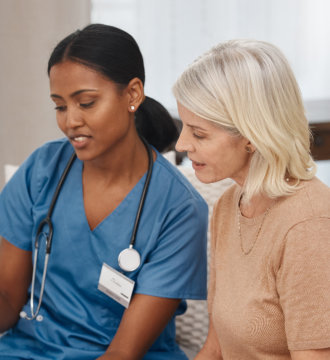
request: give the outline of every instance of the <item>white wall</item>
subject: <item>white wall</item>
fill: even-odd
[[[172,85],[183,70],[197,57],[219,42],[235,38],[252,38],[268,41],[278,46],[284,53],[290,62],[299,83],[305,103],[307,116],[311,122],[330,121],[330,39],[330,0],[325,0],[92,0],[92,22],[100,22],[120,27],[130,33],[137,41],[144,57],[146,70],[146,94],[158,100],[166,106],[172,114],[177,115],[175,100],[171,92]],[[320,162],[317,175],[330,186],[330,162]]]
[[[0,152],[0,190],[4,182],[4,163],[19,164],[38,146],[48,140],[61,136],[56,124],[52,103],[49,99],[48,79],[46,73],[46,66],[51,50],[65,35],[90,23],[91,1],[92,1],[92,21],[106,23],[121,27],[131,33],[137,40],[144,56],[146,68],[146,93],[160,101],[176,114],[175,102],[171,92],[172,83],[190,62],[217,42],[236,37],[251,37],[270,41],[278,45],[284,52],[293,66],[305,100],[330,99],[330,46],[327,46],[330,38],[330,1],[326,0],[0,0]],[[323,120],[330,119],[330,100],[322,103]],[[319,117],[320,107],[307,107],[315,122]],[[323,172],[330,173],[329,166]]]
[[[146,71],[146,93],[154,97],[174,112],[176,107],[171,91],[173,83],[186,66],[201,54],[217,43],[233,38],[254,38],[271,42],[280,47],[290,61],[299,83],[305,100],[330,99],[330,49],[328,45],[330,37],[330,0],[325,0],[92,0],[92,21],[105,23],[120,27],[132,34],[138,41],[145,59]]]
[[[66,35],[90,22],[90,0],[0,0],[0,42],[1,46],[0,67],[1,80],[0,85],[0,190],[4,182],[4,163],[19,164],[38,146],[48,140],[61,136],[56,124],[54,107],[49,99],[49,87],[46,71],[48,58],[53,47]]]

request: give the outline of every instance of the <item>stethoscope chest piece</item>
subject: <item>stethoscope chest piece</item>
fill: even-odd
[[[138,251],[131,247],[125,249],[121,251],[118,257],[118,263],[121,269],[128,272],[135,271],[140,265],[141,261],[140,256]]]

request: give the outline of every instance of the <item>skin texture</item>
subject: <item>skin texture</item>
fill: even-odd
[[[183,124],[182,131],[176,145],[176,150],[181,152],[186,151],[188,156],[191,161],[197,177],[202,183],[212,183],[227,178],[235,180],[238,184],[242,185],[248,171],[251,154],[247,153],[245,149],[247,145],[251,146],[248,140],[242,137],[234,136],[229,133],[215,124],[200,117],[190,111],[178,102],[178,111]]]
[[[32,267],[31,252],[22,250],[16,247],[4,239],[0,237],[0,332],[3,332],[13,326],[19,320],[19,312],[27,300],[27,291],[31,281],[32,271]]]
[[[205,343],[203,347],[200,352],[199,352],[195,358],[195,360],[223,360],[220,347],[215,330],[213,326],[212,320],[210,315],[209,320],[209,329],[207,338]]]
[[[137,107],[140,103],[140,94],[134,94],[135,90],[142,92],[141,85],[136,78],[136,89],[132,86],[122,90],[113,82],[102,76],[97,72],[87,67],[67,60],[52,67],[50,73],[50,87],[51,97],[55,104],[57,122],[60,129],[70,140],[76,151],[78,158],[87,164],[92,163],[100,167],[102,163],[112,163],[115,148],[123,148],[124,154],[131,148],[123,146],[128,144],[128,138],[133,139],[136,135],[129,106],[130,102]],[[82,141],[75,141],[79,136]]]
[[[183,124],[183,128],[176,146],[176,150],[182,152],[186,151],[188,156],[192,163],[197,178],[204,183],[210,183],[222,180],[228,178],[232,179],[241,186],[244,184],[249,168],[251,157],[256,148],[246,139],[242,137],[236,137],[211,122],[200,117],[190,111],[178,102],[178,111]],[[222,360],[221,350],[211,317],[210,322],[208,335],[205,344],[195,359],[198,360]],[[240,208],[242,215],[251,218],[263,214],[267,208],[273,204],[274,200],[262,195],[257,195],[253,197],[249,203],[241,203]],[[323,360],[330,359],[330,349],[320,349],[318,350],[291,351],[291,358],[294,360]],[[250,147],[251,153],[246,152],[246,146]]]
[[[65,61],[52,67],[50,73],[50,92],[56,108],[56,116],[59,127],[71,142],[79,159],[83,161],[83,191],[85,212],[90,228],[93,229],[116,208],[147,170],[148,164],[147,152],[135,129],[134,114],[144,99],[143,85],[139,79],[133,78],[125,88],[121,88],[101,74],[83,65],[69,61]],[[180,302],[180,299],[169,299],[137,294],[133,296],[130,307],[125,310],[122,320],[115,336],[107,351],[100,359],[123,360],[141,359],[172,317]],[[31,252],[18,249],[3,238],[0,245],[0,332],[10,328],[17,322],[21,308],[26,303],[28,288],[31,282],[32,268]]]

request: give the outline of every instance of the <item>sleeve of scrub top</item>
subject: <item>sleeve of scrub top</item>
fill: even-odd
[[[158,240],[158,245],[148,257],[148,261],[144,263],[137,279],[136,288],[136,293],[168,298],[193,299],[206,299],[206,250],[207,218],[208,212],[206,204],[195,199],[189,199],[179,206],[169,215],[164,228]]]
[[[37,180],[33,170],[33,164],[36,157],[36,153],[34,153],[23,163],[6,185],[0,195],[0,235],[14,245],[24,250],[32,251],[32,246],[31,237],[33,229],[33,216],[32,212],[33,204],[33,200],[35,193]]]

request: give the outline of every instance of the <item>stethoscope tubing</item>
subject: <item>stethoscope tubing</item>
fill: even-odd
[[[73,153],[70,158],[61,176],[56,188],[53,196],[46,216],[40,223],[37,230],[35,244],[35,249],[39,249],[39,235],[41,234],[44,227],[46,224],[48,227],[48,236],[46,236],[46,253],[50,255],[53,236],[53,226],[51,221],[51,217],[58,197],[61,189],[63,185],[69,171],[73,163],[76,158],[76,153]]]
[[[51,216],[53,212],[58,196],[69,171],[76,157],[76,153],[73,153],[70,158],[62,174],[58,183],[51,201],[51,203],[46,216],[40,223],[37,230],[35,242],[35,248],[33,264],[32,281],[31,285],[30,302],[30,309],[31,313],[30,317],[25,311],[20,312],[20,316],[28,320],[33,320],[42,321],[43,317],[40,315],[38,315],[42,303],[46,277],[47,273],[48,265],[52,242],[53,234],[53,226],[51,220]],[[44,235],[46,239],[46,253],[44,263],[39,299],[36,311],[34,311],[34,302],[35,286],[36,272],[39,249],[39,241],[41,235]],[[47,225],[48,227],[48,235],[43,232],[43,228]]]
[[[146,148],[148,155],[148,169],[147,173],[146,178],[142,192],[138,208],[136,216],[132,233],[129,245],[129,248],[133,248],[135,244],[135,241],[138,228],[145,200],[149,186],[150,181],[152,173],[153,165],[153,159],[151,147],[148,144],[145,139],[141,137],[142,140]]]
[[[45,284],[45,282],[48,266],[49,257],[50,253],[46,253],[45,258],[43,270],[42,280],[40,292],[39,299],[36,311],[34,313],[34,291],[35,285],[36,271],[38,255],[38,249],[35,250],[33,268],[32,281],[30,299],[30,308],[31,316],[28,316],[26,312],[22,311],[20,315],[24,318],[28,320],[32,320],[36,319],[38,321],[42,321],[43,319],[42,315],[38,315],[39,313],[42,302]]]

